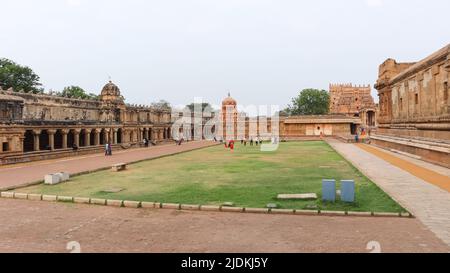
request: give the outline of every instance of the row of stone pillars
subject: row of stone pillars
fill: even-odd
[[[77,147],[96,146],[108,143],[115,144],[119,144],[124,142],[125,131],[130,132],[127,135],[131,137],[130,142],[134,142],[133,132],[141,132],[137,136],[137,141],[142,141],[142,137],[153,140],[170,139],[170,128],[157,129],[147,128],[132,129],[112,128],[103,128],[101,129],[35,129],[31,130],[33,137],[33,151],[37,151],[41,150],[41,134],[45,133],[49,138],[44,138],[46,143],[48,141],[48,149],[53,150],[55,149],[55,135],[59,132],[61,135],[62,142],[59,148],[64,149],[71,148],[73,147],[68,147],[68,135],[71,134],[71,144]],[[25,145],[24,146],[24,152],[26,152]],[[42,149],[46,150],[47,146]]]

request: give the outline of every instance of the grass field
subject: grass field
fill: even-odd
[[[308,205],[315,205],[324,210],[338,210],[395,212],[404,211],[400,206],[338,154],[325,142],[315,141],[311,142],[296,142],[282,143],[276,152],[261,152],[258,147],[242,146],[239,143],[233,153],[221,146],[217,146],[130,165],[127,171],[115,173],[108,170],[75,177],[69,182],[53,186],[39,185],[21,189],[21,192],[100,198],[192,204],[221,204],[225,202],[234,202],[236,206],[257,207],[264,207],[269,203],[276,203],[281,208],[306,209]],[[352,204],[340,202],[333,203],[318,201],[282,201],[275,199],[278,193],[316,193],[321,197],[321,182],[322,178],[347,179],[354,179],[356,183],[356,202]],[[124,189],[120,192],[112,193],[106,191],[117,188]]]

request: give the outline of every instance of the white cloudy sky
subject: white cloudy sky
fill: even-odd
[[[327,89],[330,82],[352,82],[358,84],[372,84],[377,80],[378,65],[389,57],[402,61],[416,61],[450,43],[449,14],[450,0],[319,0],[309,1],[291,0],[126,0],[0,0],[0,55],[31,67],[39,74],[46,89],[59,90],[68,85],[79,85],[89,91],[98,93],[111,76],[129,103],[147,103],[164,98],[174,104],[182,104],[192,101],[196,95],[212,103],[219,103],[229,90],[240,104],[277,104],[284,107],[299,90],[310,87]]]

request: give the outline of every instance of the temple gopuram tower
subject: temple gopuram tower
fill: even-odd
[[[348,84],[330,84],[329,88],[330,98],[330,103],[329,108],[330,114],[334,114],[345,115],[349,117],[357,117],[361,119],[363,127],[376,127],[376,111],[377,113],[376,105],[372,96],[371,95],[371,85],[354,85],[350,83]]]

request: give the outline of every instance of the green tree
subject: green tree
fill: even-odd
[[[98,99],[98,97],[97,95],[92,93],[88,93],[82,88],[78,86],[67,86],[69,87],[65,87],[62,92],[57,92],[57,95],[63,97],[73,98],[82,99]]]
[[[42,85],[39,81],[40,77],[34,73],[32,69],[26,66],[22,66],[12,61],[5,58],[0,58],[0,86],[4,89],[14,88],[12,89],[17,92],[22,90],[27,93],[38,93],[43,92]]]
[[[188,107],[191,112],[194,112],[196,106],[200,109],[201,109],[202,112],[206,110],[207,111],[211,112],[213,111],[212,106],[208,103],[201,103],[201,107],[200,104],[192,103],[188,105],[185,106]]]
[[[329,111],[329,100],[330,102],[329,94],[326,90],[310,89],[305,89],[300,92],[298,96],[292,99],[292,105],[289,105],[285,111],[290,115],[318,115],[327,114]]]
[[[171,107],[170,103],[164,100],[161,100],[157,102],[152,102],[151,105],[151,107],[158,109],[171,109]]]

